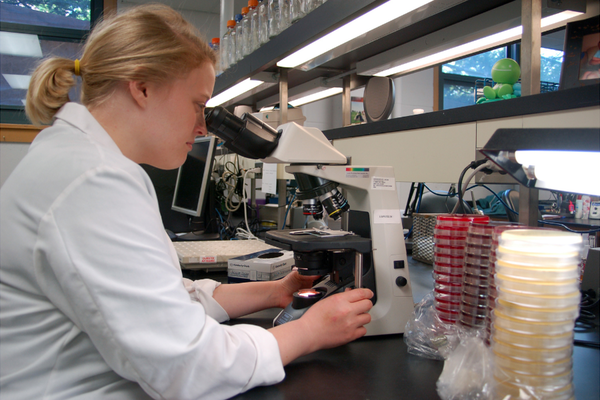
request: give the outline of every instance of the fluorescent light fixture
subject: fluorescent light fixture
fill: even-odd
[[[415,0],[411,1],[403,0],[391,0],[366,13],[328,34],[306,46],[278,62],[276,66],[287,68],[294,68],[326,52],[331,50],[389,22],[413,11],[420,7],[433,1],[434,0]]]
[[[374,74],[374,76],[389,76],[398,74],[404,72],[408,72],[438,64],[458,57],[501,45],[519,39],[522,35],[522,26],[520,26],[500,32],[445,50],[408,62],[404,63]],[[582,13],[569,11],[566,11],[541,19],[541,27],[544,28],[570,19]]]
[[[226,90],[214,97],[209,100],[206,105],[208,107],[215,107],[220,105],[246,92],[251,90],[264,83],[263,81],[257,80],[253,80],[249,78]]]
[[[8,83],[12,89],[28,89],[31,76],[29,75],[6,74],[2,74],[5,79]]]
[[[547,188],[560,187],[562,191],[574,193],[581,193],[600,194],[600,179],[590,179],[589,175],[585,174],[574,174],[570,168],[565,168],[565,165],[575,165],[579,171],[592,171],[598,168],[600,164],[600,152],[570,151],[550,151],[528,150],[520,150],[515,152],[516,161],[532,174],[536,181],[536,188]]]
[[[600,195],[600,180],[589,174],[583,173],[576,173],[572,171],[595,171],[600,163],[600,129],[560,128],[553,129],[498,129],[480,152],[523,185],[530,188],[553,190],[575,193],[595,195]]]
[[[334,87],[309,95],[305,96],[295,100],[289,101],[289,104],[296,107],[312,102],[326,98],[332,96],[339,94],[343,91],[343,88],[338,87]]]
[[[20,56],[41,58],[43,56],[39,40],[37,35],[17,33],[13,32],[0,31],[0,54],[3,54],[15,56]]]

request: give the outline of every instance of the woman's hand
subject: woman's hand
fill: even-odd
[[[371,299],[373,295],[372,290],[360,288],[352,290],[348,289],[342,293],[335,294],[315,303],[300,319],[289,322],[270,329],[278,342],[283,364],[287,364],[298,357],[318,350],[338,346],[349,342],[361,337],[366,334],[365,325],[371,321],[371,316],[367,313],[372,307]]]
[[[312,287],[314,281],[320,277],[316,276],[304,276],[299,274],[295,267],[287,276],[277,282],[278,286],[277,291],[278,295],[278,299],[277,303],[279,308],[284,308],[293,300],[293,294],[301,289],[309,288]]]
[[[370,299],[374,296],[370,289],[348,289],[341,293],[335,294],[315,303],[300,319],[304,324],[305,334],[312,334],[316,350],[334,347],[350,342],[365,335],[366,331],[365,325],[371,321],[371,317],[368,313],[373,305]]]

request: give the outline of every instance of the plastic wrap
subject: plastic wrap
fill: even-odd
[[[490,400],[494,398],[495,382],[493,374],[493,359],[491,351],[485,344],[483,339],[478,335],[474,335],[466,337],[463,334],[460,343],[448,356],[445,362],[443,370],[437,382],[437,390],[442,400],[466,400],[481,399]]]
[[[422,301],[415,306],[412,317],[408,322],[405,329],[404,340],[408,348],[408,353],[427,358],[441,360],[445,359],[459,343],[458,333],[458,329],[456,325],[447,324],[441,321],[434,306],[434,298],[433,291],[424,297]]]

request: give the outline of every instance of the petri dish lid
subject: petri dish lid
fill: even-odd
[[[441,214],[443,215],[438,215],[436,219],[438,224],[443,225],[468,226],[471,222],[480,223],[489,223],[489,216],[484,216],[477,214]]]
[[[473,233],[474,234],[490,236],[491,237],[493,231],[494,225],[486,223],[474,222],[472,222],[469,227],[469,233]]]
[[[514,230],[503,231],[499,239],[499,247],[503,248],[509,251],[528,254],[559,254],[570,253],[581,250],[582,242],[582,236],[579,234],[554,230],[522,229],[512,229]]]

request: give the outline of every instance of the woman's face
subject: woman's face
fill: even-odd
[[[204,115],[205,104],[211,97],[214,86],[215,78],[214,67],[209,63],[205,63],[199,67],[191,71],[188,76],[182,79],[177,79],[171,83],[158,88],[153,92],[155,95],[148,110],[148,132],[143,135],[147,140],[146,163],[161,169],[175,169],[183,164],[197,136],[205,136],[207,132]]]

